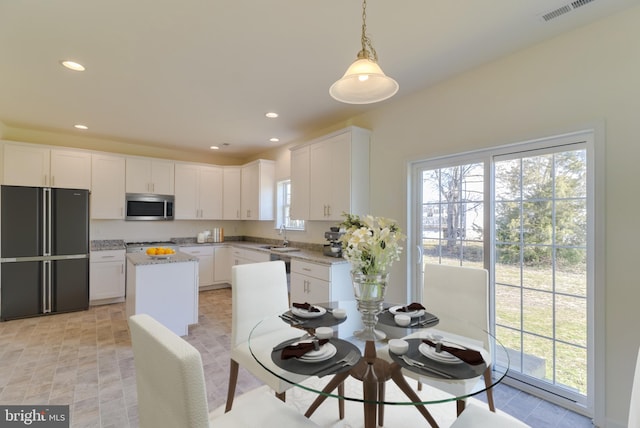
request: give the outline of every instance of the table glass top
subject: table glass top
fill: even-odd
[[[509,359],[505,347],[483,328],[438,313],[437,308],[426,308],[426,313],[412,319],[409,327],[401,327],[395,324],[389,310],[397,305],[385,304],[385,311],[380,316],[376,329],[385,333],[387,339],[377,342],[365,342],[355,337],[354,332],[363,328],[356,301],[339,301],[312,305],[320,312],[308,312],[295,309],[263,319],[252,329],[248,343],[250,352],[260,365],[275,376],[296,386],[320,395],[357,401],[364,401],[362,388],[347,388],[339,395],[338,389],[326,390],[327,385],[349,376],[360,380],[365,379],[381,382],[389,380],[398,383],[410,382],[412,390],[416,389],[416,380],[436,388],[412,397],[402,393],[389,394],[375,402],[397,405],[431,404],[458,400],[478,394],[500,382],[508,371]],[[389,351],[388,340],[404,338],[409,346],[405,355],[401,356]],[[326,343],[313,344],[318,327],[331,327],[332,335]],[[335,308],[345,309],[347,317],[339,320],[332,313]],[[443,348],[475,364],[469,364],[446,352]],[[469,355],[483,358],[478,362],[469,360]],[[491,377],[482,376],[489,365]],[[470,350],[461,354],[456,349]],[[424,343],[424,339],[430,340],[432,345]],[[440,392],[441,387],[448,393]]]

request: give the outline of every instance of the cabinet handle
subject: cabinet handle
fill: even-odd
[[[327,205],[327,216],[329,216],[330,218],[331,214],[331,206],[329,205]]]
[[[55,176],[52,175],[51,178],[51,186],[54,187],[55,185]]]
[[[115,256],[111,255],[109,256],[103,256],[100,258],[104,259],[115,258]]]
[[[302,268],[302,270],[309,272],[311,272],[311,269],[309,268]]]

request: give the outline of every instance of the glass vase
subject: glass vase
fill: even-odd
[[[376,341],[384,339],[386,337],[385,333],[375,329],[378,319],[378,314],[382,312],[388,278],[388,274],[381,274],[369,275],[358,272],[351,272],[354,294],[358,304],[358,309],[361,314],[364,329],[353,333],[358,338],[365,341]]]

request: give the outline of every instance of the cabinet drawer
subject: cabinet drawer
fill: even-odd
[[[107,250],[103,251],[95,251],[90,253],[90,262],[100,262],[119,261],[123,261],[125,258],[125,250]]]
[[[291,269],[292,273],[297,273],[327,281],[331,281],[330,267],[328,266],[312,263],[296,260],[292,260],[291,265]]]
[[[180,247],[179,250],[187,254],[197,256],[205,256],[214,254],[214,247],[212,246],[202,245],[204,246],[186,247]]]

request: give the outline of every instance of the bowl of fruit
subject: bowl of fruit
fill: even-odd
[[[151,247],[146,250],[146,253],[149,257],[157,259],[167,259],[171,257],[171,256],[175,254],[175,250],[171,248],[163,247]]]

